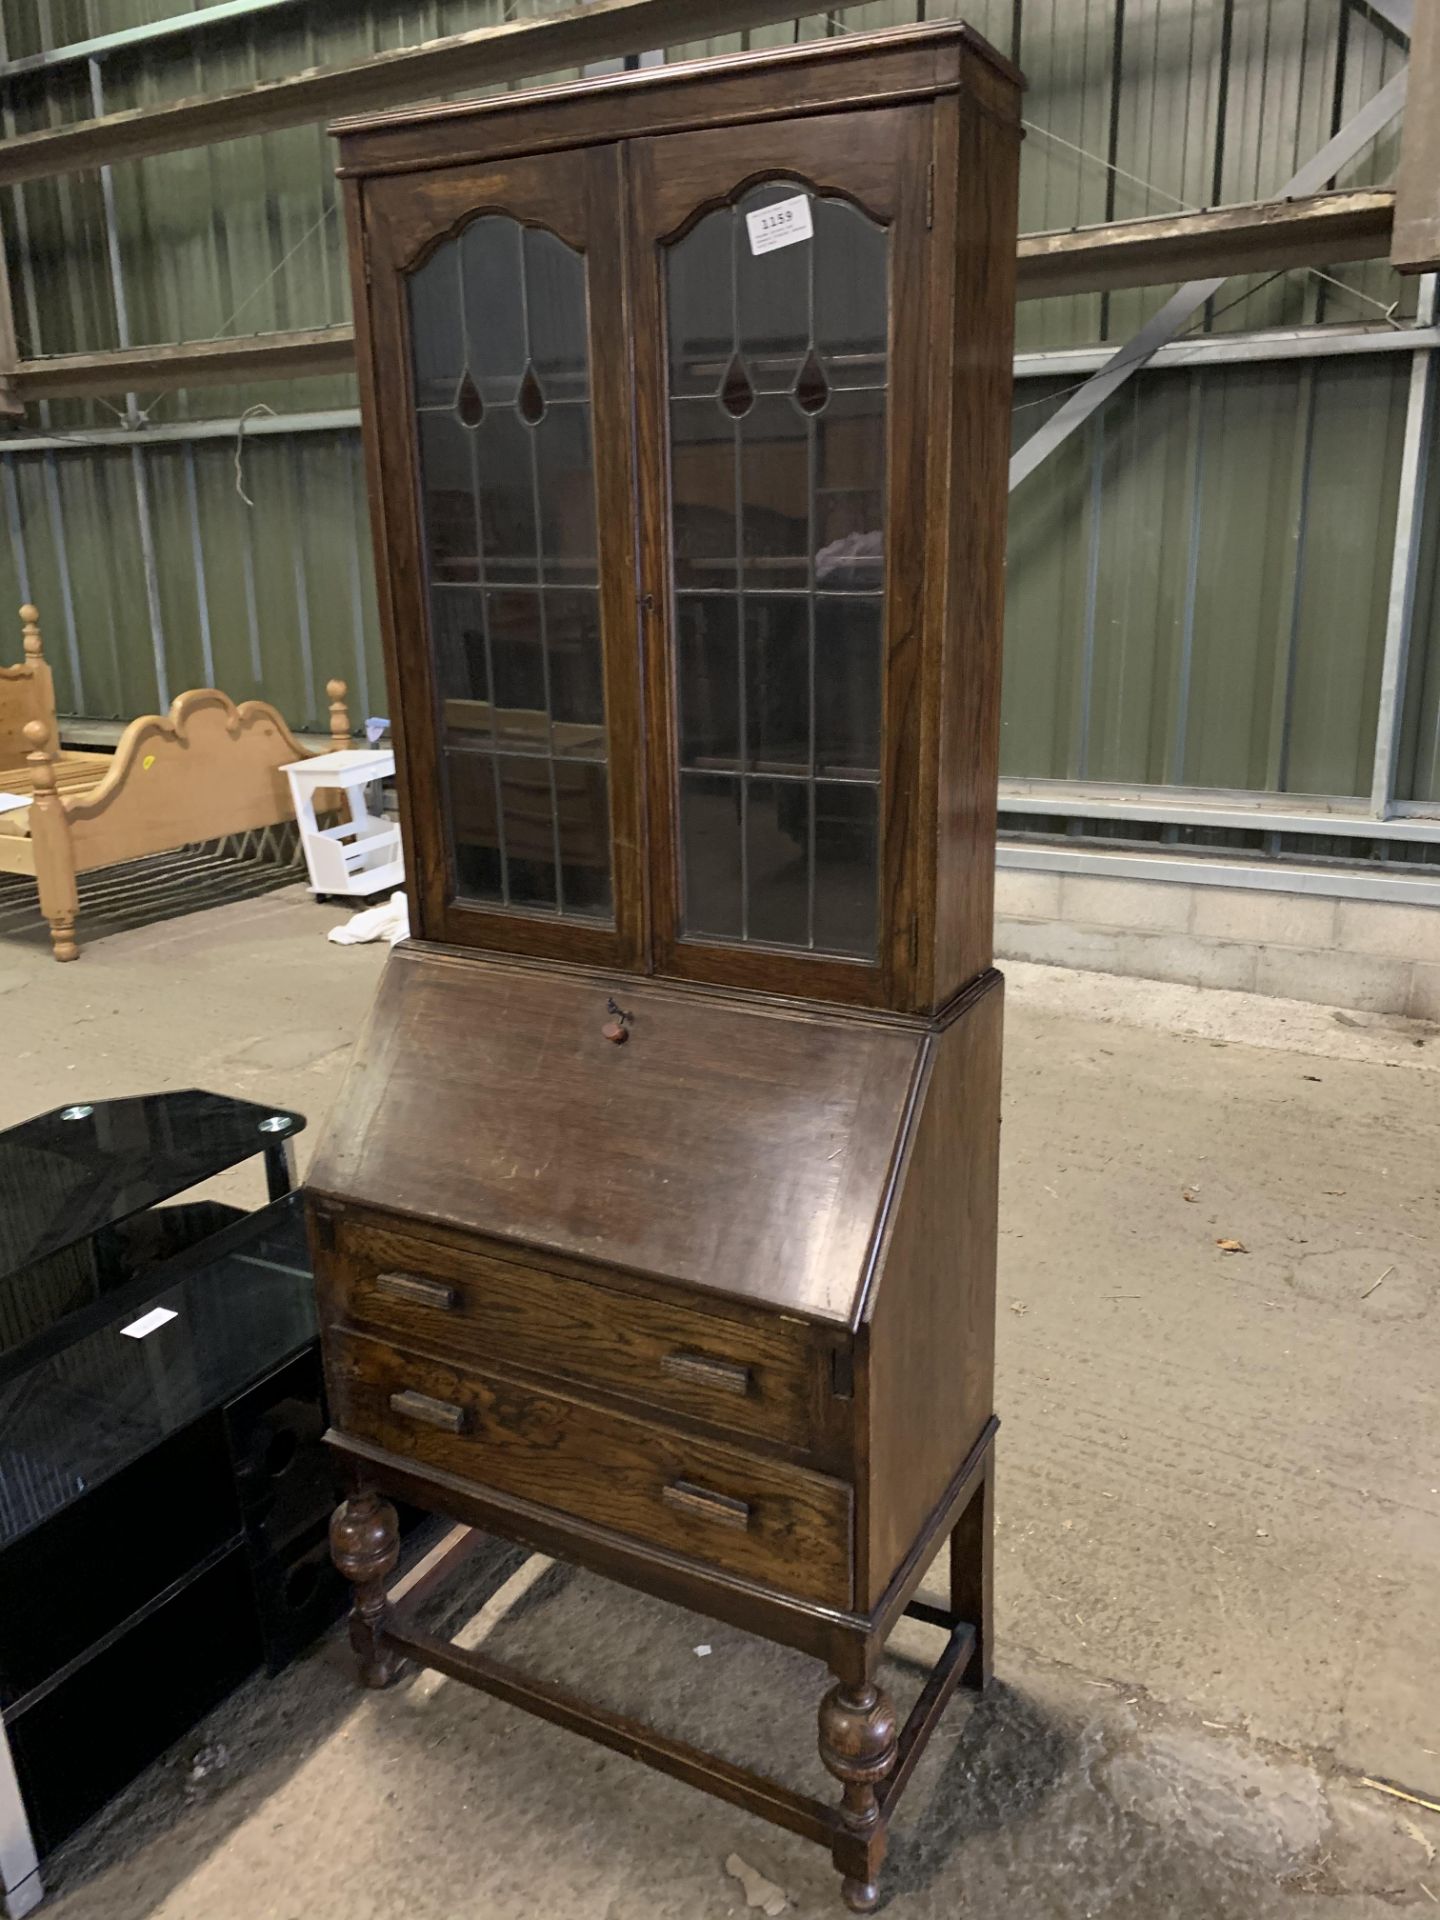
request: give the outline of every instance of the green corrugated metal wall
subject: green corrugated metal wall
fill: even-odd
[[[358,434],[348,431],[250,437],[244,446],[244,485],[255,506],[248,509],[235,490],[234,438],[154,446],[145,451],[168,693],[213,681],[237,699],[263,693],[298,726],[323,725],[325,680],[337,674],[351,682],[355,714],[385,710]],[[157,706],[157,680],[130,453],[107,449],[14,456],[12,461],[24,536],[24,576],[14,540],[0,540],[0,607],[15,607],[26,594],[39,604],[62,712],[100,718],[123,717]],[[14,645],[4,645],[5,657],[18,657],[18,626]]]
[[[1368,794],[1390,567],[1385,528],[1393,524],[1409,363],[1404,355],[1141,373],[1012,497],[1003,769],[1020,776],[1345,795]],[[1049,409],[1029,381],[1020,387],[1017,423],[1028,434]]]
[[[1396,354],[1143,373],[1043,466],[1013,499],[1003,763],[1010,775],[1346,795],[1369,792],[1409,356]],[[53,402],[37,425],[73,439],[64,448],[9,457],[0,530],[0,606],[38,599],[65,708],[92,717],[124,716],[156,704],[158,643],[169,691],[212,677],[238,697],[263,689],[299,724],[322,723],[324,679],[339,671],[354,684],[357,713],[385,704],[354,430],[247,435],[239,497],[234,436],[147,445],[143,457],[157,575],[159,642],[147,599],[131,452],[84,444],[116,411],[94,402]],[[1021,225],[1030,230],[1261,196],[1278,186],[1404,59],[1392,35],[1342,0],[1124,0],[989,0],[960,10],[1028,71]],[[309,127],[120,166],[113,176],[131,339],[138,342],[319,325],[347,317],[349,298],[324,131]],[[505,18],[501,0],[399,7],[373,3],[347,11],[295,8],[157,45],[103,68],[104,106],[113,111],[243,84]],[[88,174],[11,190],[1,204],[24,351],[59,352],[119,344],[99,178]],[[1414,286],[1374,263],[1230,282],[1205,319],[1215,332],[1413,312]],[[1440,798],[1440,481],[1431,485],[1402,757],[1402,797]],[[1025,303],[1016,345],[1027,352],[1124,338],[1173,291],[1166,287]],[[8,58],[176,12],[175,0],[29,0],[5,6]],[[259,401],[289,414],[353,406],[353,382],[331,379],[137,398],[151,425],[232,418]],[[84,67],[9,81],[0,90],[7,132],[90,116],[92,85]],[[801,37],[915,18],[900,0],[801,18]],[[1043,420],[1078,377],[1017,384],[1016,443]],[[1394,127],[1346,174],[1346,185],[1393,177]],[[753,47],[790,40],[796,26],[745,35]],[[732,50],[735,36],[670,51],[671,55]]]

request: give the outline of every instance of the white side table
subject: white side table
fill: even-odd
[[[367,785],[395,773],[394,752],[387,748],[360,748],[327,752],[283,767],[288,780],[312,890],[317,895],[368,896],[403,885],[404,873],[398,823],[368,813],[365,802]],[[348,802],[349,820],[323,829],[316,820],[315,801],[319,790],[341,788]]]

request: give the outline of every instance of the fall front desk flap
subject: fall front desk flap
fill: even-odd
[[[416,947],[395,950],[308,1177],[310,1192],[739,1297],[822,1321],[855,1323],[894,1165],[925,1054],[924,1032],[876,1017],[722,1000],[676,985],[564,973],[506,960],[479,960]]]

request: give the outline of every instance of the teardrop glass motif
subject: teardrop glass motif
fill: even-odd
[[[517,396],[517,406],[521,417],[529,425],[536,426],[543,417],[546,410],[545,396],[532,365],[528,361]]]
[[[461,424],[470,429],[478,428],[483,420],[485,409],[481,395],[468,369],[462,378],[456,394],[454,409]]]
[[[725,373],[719,395],[720,404],[734,418],[741,418],[751,410],[755,399],[755,392],[743,360],[738,351],[733,354]]]
[[[796,377],[793,394],[796,405],[806,414],[815,414],[822,410],[830,397],[830,387],[818,355],[812,346]]]

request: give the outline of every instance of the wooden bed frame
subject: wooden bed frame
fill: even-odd
[[[57,961],[76,959],[77,874],[137,858],[284,822],[295,817],[282,765],[309,756],[273,705],[259,699],[236,704],[216,688],[186,691],[173,700],[168,716],[146,715],[129,722],[113,755],[61,751],[50,669],[44,659],[38,611],[30,604],[20,608],[24,657],[18,666],[0,667],[0,793],[31,796],[29,806],[0,813],[0,872],[33,874]],[[329,681],[331,750],[352,744],[344,682]]]

